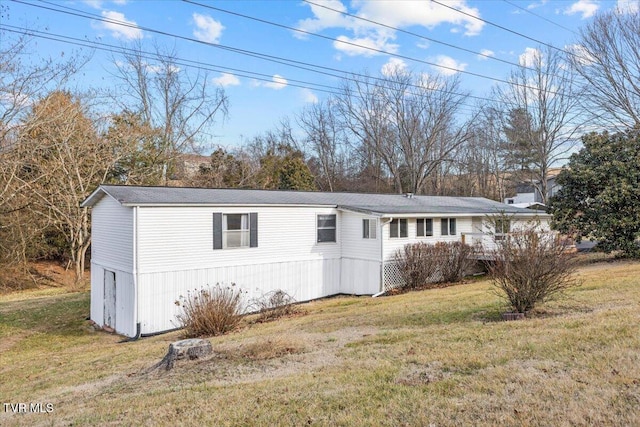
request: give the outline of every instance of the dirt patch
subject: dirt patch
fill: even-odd
[[[443,380],[449,377],[451,373],[444,370],[441,362],[435,361],[430,363],[422,365],[420,364],[412,364],[404,369],[397,377],[395,381],[399,384],[411,386],[421,386]]]

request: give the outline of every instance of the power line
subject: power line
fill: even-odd
[[[20,0],[11,0],[26,5],[89,19],[95,19],[100,21],[142,30],[197,43],[220,49],[277,63],[284,65],[333,77],[343,78],[349,80],[358,81],[348,76],[366,77],[367,78],[385,82],[384,78],[378,78],[350,72],[333,68],[285,58],[276,56],[268,55],[256,52],[208,42],[163,31],[103,17],[99,15],[81,11],[69,7],[54,5],[68,10],[62,10],[30,3]],[[449,92],[436,88],[431,88],[430,90],[487,101],[487,98],[480,97],[467,94],[462,94],[450,91]],[[327,70],[340,73],[340,75],[331,74],[321,70]],[[38,0],[42,3],[51,4],[53,3],[42,0]],[[422,88],[417,85],[410,85],[416,88]]]
[[[204,4],[189,0],[182,0],[183,2],[193,4],[205,8],[247,19],[278,27],[316,37],[374,52],[383,54],[410,61],[419,63],[443,69],[494,81],[501,83],[512,84],[528,89],[536,89],[526,85],[516,83],[503,79],[469,71],[443,65],[383,50],[331,37],[289,26],[239,13],[209,5]]]
[[[568,55],[574,56],[575,54],[565,50],[526,35],[490,21],[484,19],[473,15],[469,13],[455,8],[447,5],[437,0],[430,0],[430,1],[448,9],[452,10],[456,12],[475,19],[493,26],[500,29],[519,36],[558,51]]]
[[[56,9],[56,8],[33,4],[22,0],[12,0],[12,1],[34,7],[88,19],[93,19],[109,23],[146,31],[174,38],[193,42],[247,56],[253,57],[287,66],[342,79],[358,82],[361,82],[353,77],[370,79],[386,83],[386,79],[373,77],[310,63],[261,53],[208,42],[189,37],[179,35],[172,33],[117,20],[59,5],[43,0],[39,0],[40,2],[62,8],[67,10]],[[450,91],[449,92],[436,88],[432,88],[429,90],[453,94],[459,96],[463,96],[483,101],[491,101],[490,99],[482,97]],[[513,82],[498,80],[500,81],[528,89],[539,90],[539,88],[535,88]],[[323,86],[316,83],[302,82],[309,85],[318,86]],[[322,70],[328,70],[334,72],[340,73],[340,75],[336,75]],[[308,89],[315,89],[307,86],[296,86]],[[425,89],[417,85],[409,85],[421,89]],[[244,73],[255,74],[255,73],[239,70]],[[260,80],[272,82],[274,80],[261,79]],[[547,91],[547,93],[556,94],[556,92]],[[467,107],[474,108],[473,106],[466,105]],[[325,86],[333,89],[337,89],[329,86]],[[230,68],[217,66],[220,68]],[[491,77],[484,76],[486,79]],[[325,91],[331,93],[336,93],[329,91]]]
[[[438,44],[486,58],[492,60],[504,63],[512,66],[529,69],[528,67],[484,53],[476,51],[453,44],[422,35],[411,31],[406,30],[369,19],[362,17],[321,4],[308,0],[302,0],[305,2],[312,5],[341,14],[345,16],[383,27],[389,29],[405,34],[409,35]]]
[[[0,29],[22,35],[26,35],[52,41],[104,51],[112,53],[125,53],[139,55],[141,59],[153,60],[157,60],[157,55],[152,52],[116,46],[99,42],[51,33],[46,33],[36,30],[22,28],[4,24],[0,24]],[[175,65],[193,68],[207,71],[224,72],[223,70],[234,71],[235,75],[262,81],[272,83],[273,79],[255,76],[264,76],[269,77],[268,75],[222,66],[217,66],[197,61],[174,57],[174,61]],[[287,86],[295,87],[319,91],[334,95],[340,95],[340,88],[335,87],[322,84],[291,79],[287,79]],[[470,105],[460,102],[458,105],[469,108],[460,110],[469,113],[474,112],[475,106]],[[346,78],[344,79],[360,83],[361,81],[354,78]],[[461,97],[466,95],[453,92],[447,92]],[[372,79],[384,81],[384,79],[372,77]],[[377,84],[373,87],[383,87]],[[420,87],[416,85],[408,85],[414,87]],[[409,93],[415,96],[416,93]],[[487,99],[476,97],[483,100]]]
[[[88,40],[47,32],[47,33],[31,29],[25,29],[10,25],[0,24],[0,28],[13,33],[35,37],[39,38],[103,51],[112,53],[138,55],[143,59],[152,60],[157,60],[157,55],[152,52],[121,47],[95,41]],[[175,64],[187,67],[208,71],[223,73],[227,71],[233,71],[234,75],[266,82],[273,83],[272,76],[240,69],[221,66],[175,57],[173,57]],[[335,87],[327,85],[293,79],[286,79],[289,86],[315,90],[333,94],[338,94]]]
[[[578,35],[578,33],[571,29],[547,18],[532,11],[528,9],[518,5],[511,1],[507,0],[502,0],[506,3],[516,8],[534,16],[547,22],[560,28],[570,32],[574,34],[574,35]]]

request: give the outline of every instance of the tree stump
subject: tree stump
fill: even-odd
[[[185,359],[192,360],[201,358],[212,354],[213,350],[210,341],[202,339],[187,339],[174,342],[169,345],[169,350],[162,360],[148,370],[150,371],[163,368],[167,371],[172,369],[177,360]]]

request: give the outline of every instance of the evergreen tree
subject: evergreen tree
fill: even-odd
[[[554,225],[559,231],[571,235],[579,241],[584,237],[598,240],[597,247],[606,252],[620,250],[627,257],[640,257],[640,247],[637,242],[640,235],[640,130],[636,129],[622,133],[610,134],[606,132],[601,134],[592,133],[583,137],[584,148],[572,156],[566,169],[559,174],[557,181],[561,188],[557,195],[552,198],[550,206],[554,219]]]

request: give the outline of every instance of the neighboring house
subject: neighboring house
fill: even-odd
[[[516,195],[513,197],[505,198],[504,203],[517,207],[535,209],[546,209],[542,195],[538,185],[535,184],[540,181],[535,181],[533,182],[525,182],[521,183],[516,186]],[[547,179],[547,200],[557,194],[560,188],[560,187],[556,182],[556,177],[562,169],[554,169],[549,172],[549,176]]]
[[[218,284],[242,288],[246,300],[262,296],[270,291],[281,289],[300,302],[337,294],[371,295],[392,287],[397,281],[397,269],[391,260],[396,250],[411,242],[465,241],[470,244],[493,242],[485,233],[489,215],[504,213],[510,216],[509,224],[540,218],[546,224],[549,216],[482,198],[462,198],[422,196],[256,190],[118,186],[102,185],[82,203],[92,210],[91,290],[91,319],[101,326],[109,326],[122,335],[150,334],[177,328],[176,317],[181,309],[175,302],[201,288]]]

